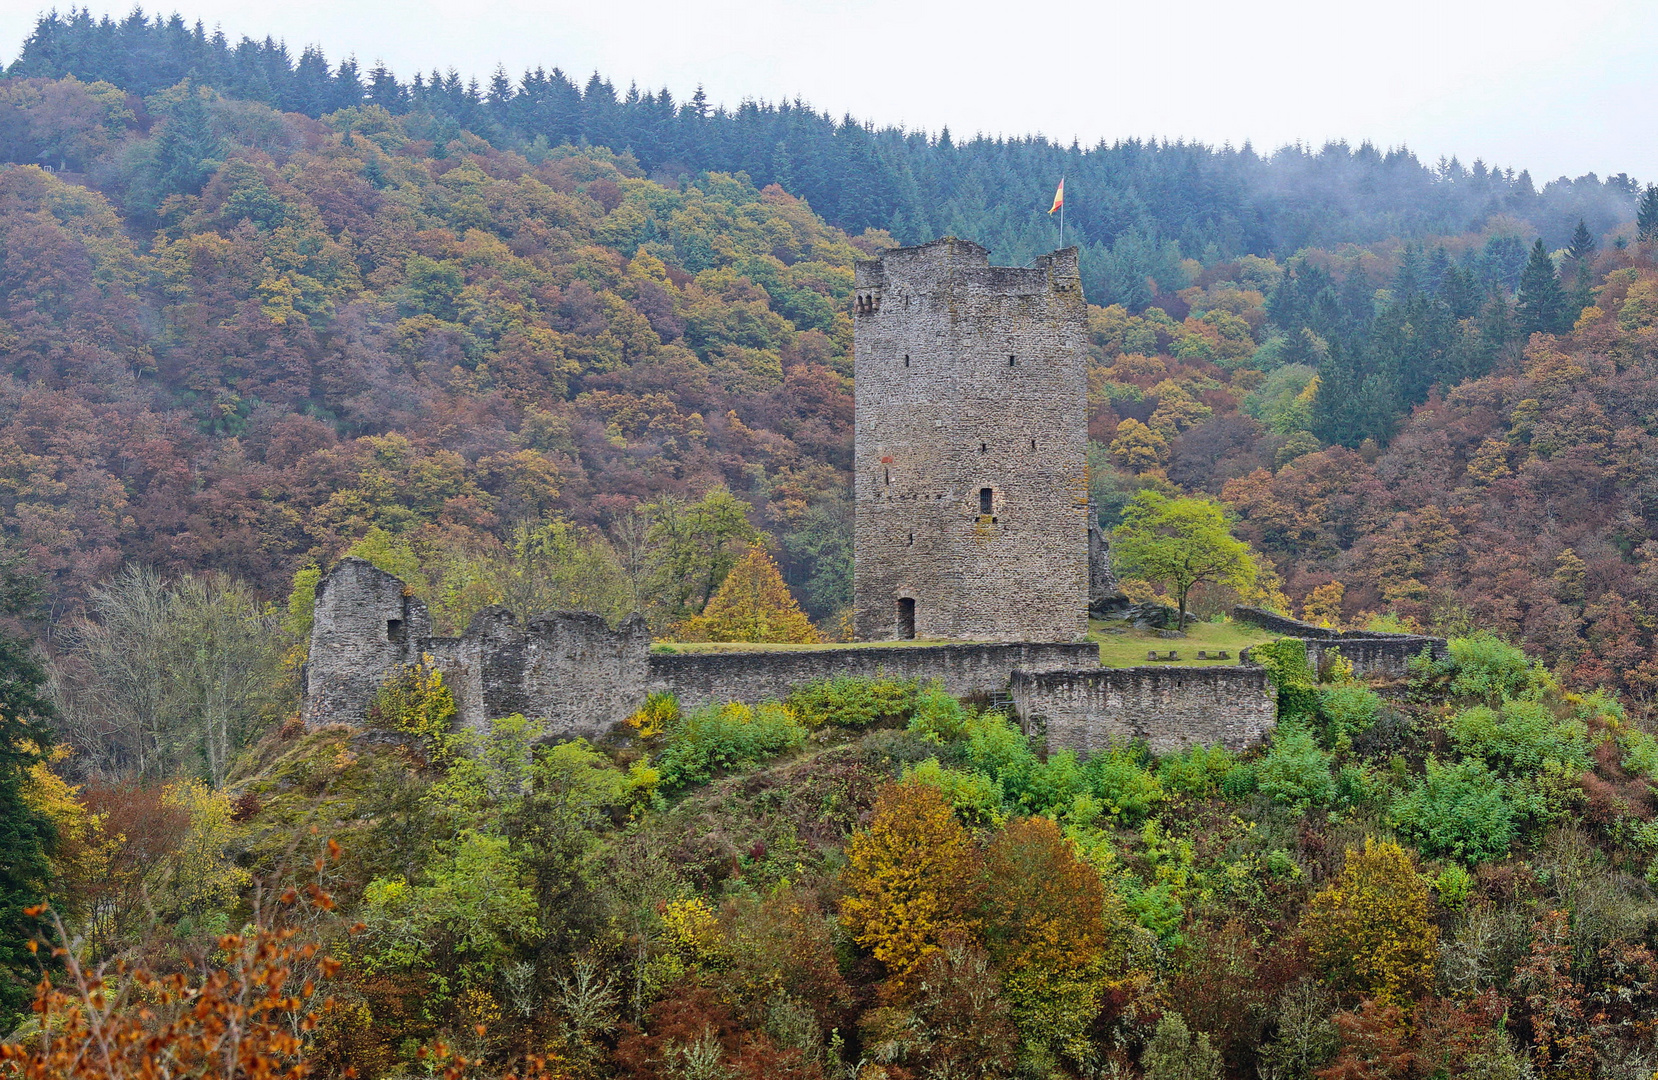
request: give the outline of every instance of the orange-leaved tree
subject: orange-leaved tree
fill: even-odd
[[[981,862],[976,846],[938,789],[913,778],[886,786],[878,797],[868,826],[852,835],[847,848],[849,893],[841,903],[842,920],[855,939],[887,967],[897,997],[907,997],[921,962],[946,943],[976,936],[975,897]]]
[[[675,637],[685,641],[797,643],[820,643],[823,639],[791,594],[776,564],[761,543],[755,542],[731,570],[702,613],[683,620],[674,629]]]
[[[1391,1003],[1408,1004],[1427,989],[1433,975],[1437,931],[1430,920],[1428,890],[1410,854],[1397,843],[1367,838],[1362,851],[1348,849],[1342,875],[1312,897],[1300,923],[1313,957],[1336,989]]]
[[[1002,974],[1003,991],[1026,1045],[1080,1059],[1088,1053],[1087,1029],[1099,1010],[1101,995],[1112,981],[1121,979],[1128,924],[1118,897],[1105,889],[1098,872],[1078,857],[1073,844],[1050,818],[1029,817],[1014,820],[989,845],[985,854],[981,914],[985,939],[992,960]]]

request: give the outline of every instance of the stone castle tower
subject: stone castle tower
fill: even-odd
[[[1040,257],[1033,268],[990,267],[986,248],[948,237],[857,264],[855,279],[855,628],[859,640],[932,639],[1067,641],[1085,637],[1090,580],[1086,464],[1086,314],[1075,247]]]

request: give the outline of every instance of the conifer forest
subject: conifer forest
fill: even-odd
[[[882,128],[796,101],[720,103],[558,70],[399,73],[157,14],[44,14],[0,81],[0,1075],[45,1080],[316,1077],[691,1080],[953,1080],[969,1077],[1183,1080],[1648,1080],[1658,1073],[1658,185],[1621,174],[1540,181],[1522,170],[1342,143],[1277,147],[1129,140],[1093,145]],[[657,693],[602,739],[561,739],[533,715],[458,726],[456,689],[429,663],[396,670],[356,726],[307,726],[301,702],[318,582],[346,555],[397,574],[449,635],[490,606],[644,616],[659,650],[814,648],[849,640],[853,597],[853,263],[954,235],[1023,266],[1058,244],[1047,208],[1061,174],[1087,302],[1088,487],[1100,526],[1116,540],[1124,595],[1193,614],[1189,643],[1250,646],[1276,691],[1277,725],[1261,746],[1052,751],[996,698],[959,698],[922,679],[838,677],[801,684],[781,699],[693,706]],[[1447,641],[1386,682],[1229,618],[1242,603],[1340,630],[1406,631]],[[1181,512],[1234,567],[1193,584],[1159,572],[1149,516]],[[1105,664],[1138,663],[1142,632],[1094,623]]]

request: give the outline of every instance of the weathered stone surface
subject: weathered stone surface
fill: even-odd
[[[1158,754],[1179,751],[1194,745],[1222,745],[1237,751],[1259,742],[1276,723],[1276,696],[1262,668],[1240,667],[1168,668],[1141,667],[1047,672],[1015,672],[1009,692],[1028,732],[1045,733],[1048,750],[1071,749],[1081,757],[1142,738]]]
[[[1300,638],[1306,642],[1309,665],[1317,670],[1330,659],[1335,650],[1351,664],[1355,675],[1360,677],[1379,676],[1391,679],[1404,678],[1408,673],[1408,662],[1425,650],[1436,659],[1443,659],[1447,654],[1446,639],[1428,636],[1357,630],[1337,631],[1254,607],[1239,606],[1233,609],[1233,618],[1288,637]],[[1240,654],[1241,661],[1249,662],[1249,649]]]
[[[411,595],[400,579],[359,558],[344,558],[318,583],[309,658],[305,672],[305,704],[303,714],[308,724],[360,723],[368,705],[392,668],[407,661],[411,642],[430,634],[430,618],[424,605]]]
[[[1087,514],[1088,536],[1089,590],[1088,610],[1092,616],[1107,616],[1130,605],[1130,600],[1120,589],[1119,583],[1111,566],[1109,545],[1103,529],[1099,523],[1095,505],[1091,500]]]
[[[613,631],[597,613],[557,612],[534,616],[521,625],[511,612],[494,606],[479,613],[461,638],[425,638],[419,647],[449,678],[462,725],[478,726],[490,719],[519,713],[545,721],[546,732],[554,738],[595,737],[633,712],[644,699],[650,636],[643,617],[634,615]]]
[[[1090,642],[1073,643],[989,643],[883,648],[853,648],[811,651],[656,654],[650,655],[650,690],[674,692],[684,706],[730,701],[753,702],[784,697],[795,686],[838,675],[940,680],[947,691],[960,697],[1004,691],[1015,671],[1047,671],[1073,669],[1098,662],[1098,647]]]
[[[1086,317],[1075,247],[1042,256],[1032,268],[990,267],[985,248],[948,237],[919,247],[896,249],[855,269],[855,627],[860,640],[922,639],[1064,641],[1085,638],[1089,585],[1086,469]]]

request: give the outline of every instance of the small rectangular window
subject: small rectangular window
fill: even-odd
[[[387,623],[387,641],[393,643],[403,643],[406,639],[403,621],[398,619],[389,619]]]
[[[992,511],[993,489],[988,488],[981,488],[979,493],[980,509],[981,515],[989,515]]]

